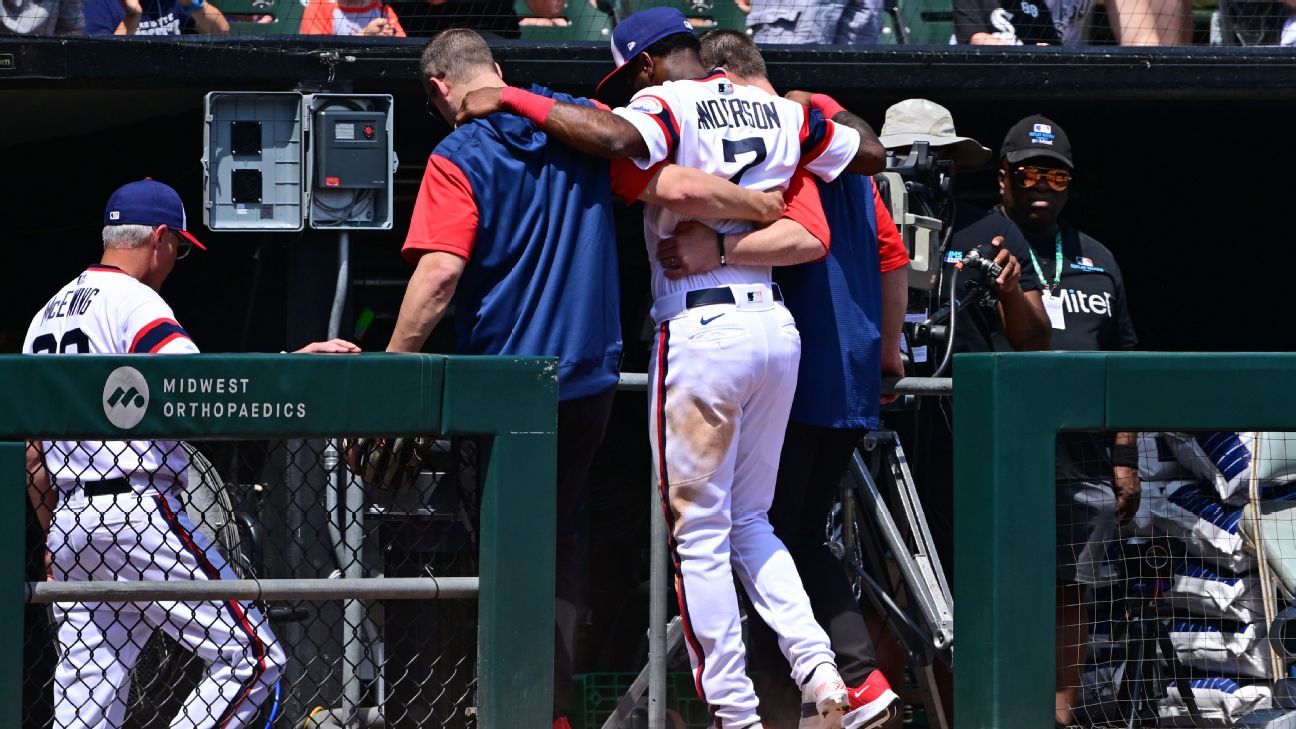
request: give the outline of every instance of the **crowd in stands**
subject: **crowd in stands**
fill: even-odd
[[[1134,46],[1208,43],[1227,45],[1296,45],[1296,0],[952,0],[944,4],[921,0],[900,0],[896,9],[886,0],[690,0],[688,16],[700,28],[744,29],[760,44],[809,44],[860,46],[895,42],[988,45],[1077,45],[1110,42]],[[504,38],[534,38],[544,40],[605,40],[614,22],[644,5],[626,0],[374,0],[213,0],[226,9],[206,0],[6,0],[0,6],[0,35],[69,35],[290,34],[404,37],[430,36],[450,27],[467,27]]]

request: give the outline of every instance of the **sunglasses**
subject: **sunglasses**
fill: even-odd
[[[176,254],[175,258],[177,261],[185,258],[191,253],[193,246],[191,242],[173,231],[168,231],[174,238],[176,246]]]
[[[1063,169],[1028,166],[1021,166],[1012,171],[1012,179],[1017,186],[1023,188],[1031,188],[1037,186],[1042,180],[1054,191],[1061,192],[1067,190],[1072,180],[1072,175],[1070,171]]]

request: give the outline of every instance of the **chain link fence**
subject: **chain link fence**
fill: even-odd
[[[397,492],[368,487],[345,467],[339,440],[45,442],[43,465],[29,457],[29,483],[40,484],[48,472],[58,500],[51,517],[47,549],[39,519],[29,519],[28,580],[76,581],[445,578],[477,576],[480,439],[435,440],[414,486]],[[184,726],[279,727],[476,727],[477,600],[291,599],[31,603],[27,610],[23,729],[107,724],[132,729]]]
[[[1135,500],[1105,448],[1113,434],[1065,433],[1058,438],[1058,720],[1068,726],[1119,727],[1235,726],[1255,719],[1255,714],[1293,705],[1288,676],[1291,654],[1285,642],[1284,611],[1293,606],[1293,584],[1289,574],[1296,552],[1291,505],[1296,497],[1296,435],[1288,432],[1146,432],[1137,434],[1141,496]]]

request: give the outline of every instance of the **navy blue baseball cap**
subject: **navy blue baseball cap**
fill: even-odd
[[[104,225],[143,225],[150,226],[165,225],[200,249],[206,250],[205,246],[187,231],[187,216],[179,195],[172,187],[149,178],[129,183],[117,189],[109,198],[104,215]]]
[[[694,33],[693,27],[677,8],[661,6],[649,8],[633,13],[615,27],[612,35],[611,48],[616,68],[599,83],[595,90],[596,96],[602,96],[613,84],[624,83],[623,72],[630,61],[653,44],[668,36],[680,33]]]

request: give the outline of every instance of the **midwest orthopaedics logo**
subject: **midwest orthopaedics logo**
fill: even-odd
[[[116,368],[107,378],[103,390],[102,402],[105,415],[114,426],[123,429],[133,428],[142,420],[148,410],[150,392],[147,381],[139,371],[129,366]]]

